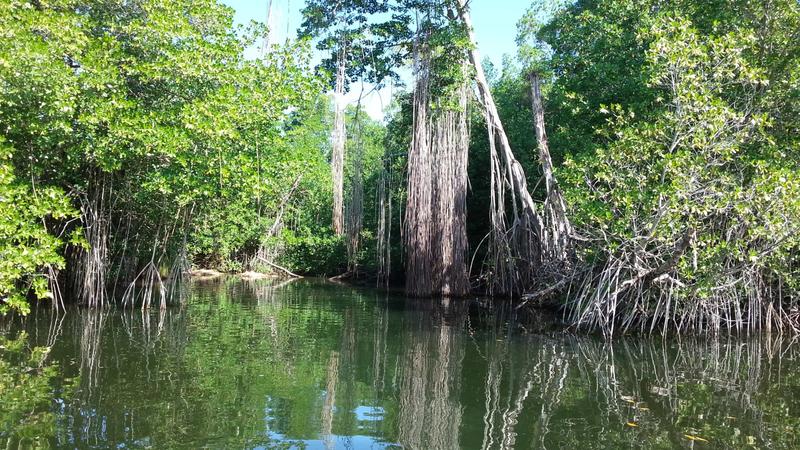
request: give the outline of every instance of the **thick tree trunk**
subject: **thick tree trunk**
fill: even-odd
[[[408,295],[421,297],[433,294],[433,272],[434,236],[432,202],[432,184],[430,136],[430,120],[428,116],[428,101],[429,89],[426,56],[417,56],[416,83],[413,98],[413,132],[411,146],[408,157],[407,203],[405,227],[406,259],[406,291]]]
[[[344,167],[346,134],[345,123],[345,107],[344,92],[346,69],[346,52],[343,48],[339,56],[334,95],[335,99],[335,119],[332,137],[332,155],[331,159],[333,190],[333,203],[332,224],[335,235],[341,236],[345,233],[344,220],[344,198],[343,194],[344,186]]]
[[[466,232],[467,160],[468,155],[469,133],[467,121],[467,88],[464,84],[456,91],[458,108],[431,111],[429,70],[431,64],[430,55],[424,43],[417,53],[416,71],[417,82],[414,94],[414,133],[408,160],[408,190],[406,217],[406,294],[423,297],[435,295],[456,296],[468,295],[470,289],[466,263],[468,247]]]

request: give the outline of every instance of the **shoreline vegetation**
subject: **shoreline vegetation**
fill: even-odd
[[[800,5],[796,0],[748,1],[535,0],[517,24],[518,54],[506,56],[500,68],[482,58],[466,0],[305,0],[297,38],[276,44],[265,24],[234,25],[232,9],[215,0],[139,1],[9,0],[0,7],[0,314],[27,314],[35,302],[48,301],[62,310],[67,301],[98,308],[117,303],[127,308],[164,308],[179,301],[186,277],[205,279],[235,273],[242,278],[323,276],[337,282],[365,282],[378,287],[403,286],[408,296],[428,298],[484,296],[519,300],[518,307],[558,310],[570,328],[611,337],[622,334],[800,333]],[[394,94],[381,121],[368,116],[365,106],[369,94],[389,86]]]

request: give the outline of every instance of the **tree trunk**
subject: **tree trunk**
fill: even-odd
[[[488,128],[491,160],[491,227],[486,272],[490,294],[511,295],[522,293],[534,284],[542,264],[545,229],[544,222],[528,190],[526,177],[522,167],[514,155],[502,123],[480,60],[466,0],[457,0],[457,15],[465,28],[471,45],[468,53],[469,61],[475,72],[475,77]],[[513,206],[513,221],[509,223],[506,217],[506,204]],[[510,202],[504,197],[507,190],[511,195]],[[450,11],[450,18],[455,20],[457,16]]]
[[[540,75],[536,72],[531,72],[530,77],[535,130],[538,144],[539,159],[545,179],[547,194],[546,207],[547,219],[549,223],[547,228],[548,238],[547,246],[551,257],[561,261],[566,260],[570,244],[571,226],[566,213],[566,204],[553,172],[553,164],[549,149],[545,126],[544,113],[542,102],[540,86]]]
[[[468,186],[467,171],[469,132],[467,121],[467,87],[465,83],[454,93],[458,108],[432,111],[430,77],[431,56],[426,42],[418,43],[415,72],[417,80],[414,95],[414,120],[412,145],[408,157],[408,190],[406,216],[406,244],[408,250],[406,260],[406,293],[412,296],[425,297],[434,295],[465,296],[470,290],[467,263],[468,242],[466,232],[466,198]]]
[[[346,69],[346,52],[343,46],[339,56],[334,95],[335,101],[335,119],[332,137],[332,155],[331,160],[333,188],[333,209],[332,218],[333,230],[336,236],[342,236],[345,232],[343,211],[344,207],[343,191],[344,187],[344,167],[346,132],[345,125],[345,107],[344,92]]]
[[[470,43],[469,60],[475,72],[475,76],[481,100],[485,109],[485,114],[488,125],[493,129],[498,142],[499,142],[506,166],[510,169],[509,174],[524,213],[530,217],[540,219],[534,202],[527,188],[527,181],[522,167],[515,157],[512,150],[501,120],[482,66],[478,49],[466,0],[457,0],[458,14],[466,29]]]

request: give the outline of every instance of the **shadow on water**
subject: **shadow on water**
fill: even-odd
[[[51,358],[60,364],[60,378],[77,377],[76,387],[68,396],[55,394],[52,406],[56,426],[50,442],[56,447],[255,448],[398,448],[421,449],[478,448],[740,448],[744,447],[797,448],[800,423],[800,369],[797,344],[788,338],[772,337],[667,340],[629,337],[609,344],[597,339],[560,333],[550,317],[517,313],[510,305],[482,300],[457,301],[408,300],[373,291],[310,281],[277,282],[222,279],[193,284],[186,306],[163,311],[71,309],[65,315],[39,309],[28,319],[2,325],[6,334],[27,328],[32,345],[52,346]]]

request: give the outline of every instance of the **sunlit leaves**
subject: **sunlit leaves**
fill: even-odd
[[[64,261],[60,253],[63,246],[63,241],[51,234],[47,227],[48,220],[69,218],[77,214],[71,206],[68,198],[59,190],[47,187],[32,188],[16,179],[9,161],[12,149],[0,139],[0,314],[12,311],[26,313],[30,309],[26,299],[29,293],[40,299],[52,297],[44,271],[45,266],[63,269]]]
[[[23,309],[27,290],[44,297],[48,296],[37,273],[45,265],[62,267],[61,242],[53,233],[75,236],[76,223],[68,220],[75,214],[63,192],[68,192],[77,204],[77,199],[91,194],[100,179],[113,191],[109,221],[129,224],[118,232],[147,242],[164,239],[166,223],[185,216],[190,209],[201,226],[207,211],[241,198],[260,200],[246,207],[264,216],[262,225],[273,212],[280,186],[291,175],[267,171],[279,161],[307,159],[309,155],[281,151],[287,130],[302,108],[315,98],[322,87],[309,68],[310,50],[306,43],[279,45],[263,58],[245,59],[245,49],[261,37],[264,27],[233,27],[233,10],[213,0],[141,1],[10,1],[0,7],[0,134],[14,148],[2,165],[9,175],[3,175],[4,202],[15,206],[1,218],[10,224],[0,240],[9,256],[0,257],[1,297]],[[237,226],[227,214],[216,214],[215,220]],[[112,259],[130,250],[111,248]],[[71,245],[82,246],[81,241],[67,237]],[[165,242],[167,252],[175,243]]]
[[[541,31],[555,49],[552,61],[558,70],[553,94],[557,100],[555,122],[571,116],[578,125],[568,124],[558,129],[569,142],[583,141],[586,135],[579,129],[593,122],[591,151],[575,151],[561,172],[577,223],[613,254],[614,243],[641,243],[643,254],[656,255],[660,249],[671,249],[684,230],[693,230],[691,250],[678,261],[678,273],[690,297],[708,298],[723,284],[729,287],[738,283],[732,274],[744,266],[764,271],[784,283],[796,284],[793,252],[797,245],[795,225],[800,217],[797,186],[795,148],[780,141],[777,122],[794,123],[799,119],[793,109],[769,103],[775,89],[773,79],[787,76],[764,62],[787,50],[762,46],[786,32],[780,27],[759,30],[760,22],[749,22],[753,28],[738,26],[732,19],[742,12],[724,7],[704,9],[687,0],[674,8],[660,8],[658,14],[646,14],[646,8],[632,9],[626,0],[614,0],[592,5],[581,1],[556,17]],[[742,5],[755,17],[761,14],[789,17],[798,16],[798,5],[781,3],[779,11],[766,12],[753,5]],[[625,62],[617,58],[627,52],[635,54]],[[615,94],[610,102],[604,99],[609,89]]]

